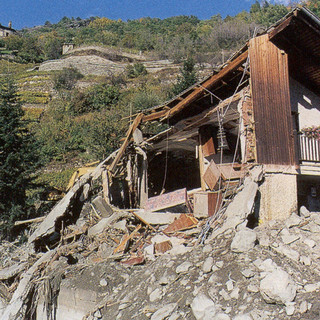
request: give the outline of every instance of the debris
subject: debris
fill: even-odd
[[[144,256],[137,256],[139,257],[134,257],[130,258],[127,260],[122,260],[121,263],[127,265],[132,266],[136,265],[140,265],[144,263],[145,261],[145,260]]]
[[[27,224],[36,223],[42,222],[45,218],[46,217],[37,217],[39,218],[35,218],[21,221],[17,221],[13,224],[16,226]]]
[[[216,308],[215,303],[204,294],[203,293],[199,293],[194,299],[191,305],[192,312],[194,316],[197,320],[210,319],[214,319],[214,318],[216,314]]]
[[[133,215],[134,215],[141,221],[145,224],[148,225],[167,225],[173,223],[176,218],[177,218],[177,214],[171,213],[159,212],[155,212],[139,211],[137,212],[131,211]]]
[[[204,174],[203,179],[210,189],[210,190],[214,190],[215,187],[221,175],[221,173],[219,169],[213,160],[211,160],[210,164]]]
[[[210,216],[214,216],[214,215],[220,208],[220,207],[222,200],[222,194],[219,190],[219,192],[198,192],[194,193],[194,216],[197,218],[206,218]]]
[[[107,204],[107,203],[102,196],[99,196],[92,200],[92,203],[99,215],[103,218],[109,217],[112,215],[113,211],[113,210],[110,205]]]
[[[227,164],[219,164],[217,167],[220,172],[223,179],[226,180],[240,179],[244,177],[246,171],[242,170],[241,166],[236,166],[235,164],[229,163]],[[237,168],[241,170],[236,170],[233,168]]]
[[[0,280],[7,280],[14,277],[18,274],[25,269],[28,264],[27,262],[23,262],[21,263],[15,264],[7,268],[0,270]]]
[[[231,250],[234,252],[239,253],[246,252],[253,248],[257,239],[257,236],[255,231],[247,228],[241,230],[236,233],[231,244]]]
[[[115,248],[113,252],[114,254],[118,252],[123,252],[126,248],[126,246],[129,240],[133,238],[138,232],[142,227],[142,226],[140,223],[130,235],[125,235],[119,245]]]
[[[177,231],[181,231],[193,228],[197,226],[198,224],[198,220],[191,214],[181,214],[175,221],[162,231],[165,233],[173,233]]]
[[[168,211],[181,213],[184,212],[190,212],[186,188],[182,188],[184,189],[180,189],[173,192],[166,193],[155,197],[149,198],[146,204],[145,209],[147,211],[159,211],[164,210]]]
[[[162,254],[172,249],[172,244],[170,240],[165,241],[160,243],[156,243],[154,246],[155,252],[157,254]]]

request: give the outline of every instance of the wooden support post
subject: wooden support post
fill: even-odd
[[[203,177],[204,175],[204,160],[203,151],[200,139],[200,135],[199,137],[199,141],[198,145],[199,153],[199,162],[200,174],[201,188],[204,192],[206,189],[206,184]]]
[[[134,131],[135,131],[141,122],[144,116],[143,112],[137,115],[137,116],[133,122],[127,133],[127,134],[126,138],[118,152],[115,158],[109,168],[110,173],[114,173],[117,165],[124,153],[129,143]]]

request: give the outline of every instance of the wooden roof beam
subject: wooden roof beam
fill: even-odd
[[[186,98],[177,104],[176,106],[169,110],[163,120],[169,118],[173,117],[173,116],[181,111],[197,99],[202,96],[205,91],[205,89],[209,89],[224,78],[227,74],[239,68],[246,60],[248,56],[248,50],[247,50],[232,61],[224,68],[217,74],[214,75],[202,84],[202,87],[195,88],[195,90],[189,94]]]

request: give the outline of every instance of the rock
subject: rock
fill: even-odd
[[[150,302],[153,302],[160,299],[162,296],[162,290],[159,288],[155,289],[150,295],[149,298]]]
[[[304,238],[304,243],[310,247],[310,248],[314,248],[316,246],[316,242],[314,240],[306,238],[305,240]]]
[[[285,309],[286,314],[289,316],[293,315],[295,311],[295,304],[294,302],[290,302],[286,304]]]
[[[252,283],[250,283],[247,288],[248,292],[255,293],[259,292],[259,288],[258,285],[256,285]]]
[[[230,294],[230,298],[233,299],[237,299],[235,300],[239,299],[239,295],[240,289],[238,288],[234,288],[232,292]]]
[[[107,280],[105,279],[101,279],[99,283],[101,287],[102,286],[107,286],[108,284]]]
[[[308,310],[308,305],[307,301],[302,301],[299,308],[299,312],[302,314],[307,312]]]
[[[171,315],[176,307],[176,303],[171,303],[164,306],[160,309],[155,312],[151,317],[151,320],[163,320],[167,318],[167,317]]]
[[[128,232],[127,228],[126,227],[126,220],[122,220],[118,222],[113,225],[113,228],[124,231],[124,232]]]
[[[290,234],[290,233],[287,228],[283,229],[280,233],[282,240],[284,244],[290,244],[300,239],[300,237],[296,235]]]
[[[254,275],[255,274],[253,270],[251,269],[245,269],[241,271],[242,275],[246,278],[252,278]]]
[[[297,262],[298,262],[300,257],[299,252],[296,251],[292,249],[285,245],[281,244],[277,247],[273,245],[274,250]]]
[[[287,228],[291,228],[297,226],[301,223],[302,220],[301,217],[299,217],[296,213],[292,213],[290,217],[287,220],[286,218],[285,224]]]
[[[103,198],[102,196],[98,196],[92,201],[92,205],[96,208],[95,209],[102,218],[107,218],[111,216],[113,212],[113,210],[110,206]]]
[[[304,286],[304,290],[307,292],[312,292],[316,291],[320,289],[320,282],[319,282],[312,284],[308,284]]]
[[[300,258],[300,262],[305,265],[308,266],[312,265],[311,264],[311,258],[308,256],[301,256]]]
[[[231,299],[230,295],[223,289],[219,291],[219,293],[222,297],[223,299],[227,301]]]
[[[307,218],[310,217],[310,213],[308,209],[304,206],[301,206],[300,209],[300,216],[305,217],[303,218]]]
[[[102,315],[100,310],[98,308],[98,310],[94,312],[93,316],[99,319],[102,318]]]
[[[216,315],[216,310],[215,303],[203,293],[199,293],[193,300],[191,304],[192,313],[197,320],[209,320],[214,319],[215,313]]]
[[[267,303],[273,303],[284,304],[293,301],[296,295],[297,290],[297,286],[289,274],[282,269],[278,268],[270,273],[263,279],[261,280],[260,285],[260,292],[262,296]]]
[[[217,263],[216,261],[216,266],[220,269],[223,267],[224,263],[223,261],[218,261]]]
[[[185,261],[176,268],[176,273],[178,274],[183,273],[187,273],[189,270],[193,265],[191,262],[187,261]]]
[[[204,273],[208,273],[211,272],[214,261],[215,260],[211,257],[207,257],[202,266],[202,270]]]
[[[238,315],[233,318],[233,320],[253,320],[250,314],[241,314],[243,315]]]
[[[233,285],[233,281],[232,280],[228,280],[226,283],[226,286],[228,291],[232,291],[234,287]]]
[[[208,253],[212,252],[213,249],[211,245],[210,244],[206,244],[203,248],[203,253]]]
[[[234,252],[239,253],[246,252],[253,248],[257,239],[257,237],[256,232],[250,229],[246,228],[241,230],[236,233],[234,238],[231,244],[231,250]]]
[[[215,315],[214,320],[230,320],[231,318],[225,313],[219,313]]]

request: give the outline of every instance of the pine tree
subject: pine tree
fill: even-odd
[[[193,59],[189,58],[184,61],[183,66],[180,70],[181,75],[178,76],[177,82],[174,86],[172,92],[176,95],[180,93],[188,88],[197,82],[197,75],[195,69],[195,63]]]
[[[28,131],[25,122],[21,119],[24,113],[21,107],[13,80],[9,78],[5,78],[0,81],[0,222],[0,238],[9,238],[13,235],[12,228],[14,221],[27,217],[28,212],[26,192],[32,183],[31,176],[36,167],[37,160],[34,141],[32,136]]]

